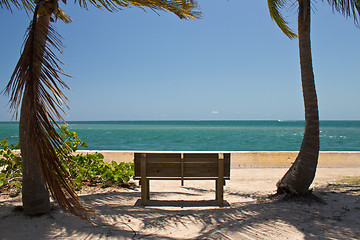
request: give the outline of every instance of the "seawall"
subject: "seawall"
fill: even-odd
[[[285,167],[289,167],[295,160],[298,152],[294,151],[282,151],[278,152],[272,151],[236,151],[231,153],[231,168],[246,168],[250,167],[257,168]],[[319,158],[318,167],[326,167],[330,168],[333,167],[360,167],[360,152],[346,152],[324,151],[320,151]],[[134,152],[140,152],[138,151],[99,151],[87,150],[85,151],[77,151],[84,153],[101,152],[104,156],[104,160],[107,162],[115,161],[116,162],[132,162],[133,160]],[[165,152],[177,152],[171,151],[162,151]],[[161,152],[160,150],[155,152]]]

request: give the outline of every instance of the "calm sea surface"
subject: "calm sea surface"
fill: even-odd
[[[301,143],[304,127],[304,121],[116,121],[94,122],[83,121],[85,122],[68,122],[70,130],[77,132],[80,138],[86,142],[89,150],[166,150],[189,151],[298,151]],[[320,150],[325,151],[360,151],[360,121],[321,121],[320,126]],[[18,123],[14,122],[0,122],[0,141],[8,136],[10,142],[14,144],[18,142]]]

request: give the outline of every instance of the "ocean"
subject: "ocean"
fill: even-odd
[[[86,142],[88,146],[87,150],[125,150],[148,151],[298,151],[300,146],[304,129],[304,121],[282,121],[277,121],[86,121],[68,122],[69,129],[77,132],[79,137]],[[320,121],[320,151],[360,151],[360,121]],[[0,122],[0,141],[7,137],[10,143],[14,144],[18,142],[18,122]]]

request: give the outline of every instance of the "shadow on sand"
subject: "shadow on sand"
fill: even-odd
[[[148,200],[146,204],[146,206],[142,206],[141,203],[141,199],[138,199],[135,204],[134,206],[147,207],[178,207],[182,208],[205,207],[230,207],[230,204],[225,200],[224,199],[224,204],[225,205],[221,206],[218,205],[218,201],[214,200],[196,200],[198,201],[192,200]]]
[[[338,190],[321,189],[316,192],[329,204],[296,202],[272,201],[266,200],[266,196],[261,196],[251,201],[239,201],[243,198],[248,199],[249,194],[233,193],[239,200],[228,204],[224,207],[218,207],[215,201],[181,201],[153,200],[149,201],[149,206],[142,206],[138,203],[140,195],[139,191],[133,190],[92,194],[81,197],[84,201],[95,209],[98,214],[94,226],[75,217],[64,213],[57,208],[48,216],[33,218],[25,216],[21,213],[10,212],[11,203],[1,205],[0,222],[2,229],[8,229],[11,221],[17,220],[17,228],[12,231],[0,231],[0,239],[29,239],[34,233],[37,239],[129,239],[266,239],[275,236],[282,238],[292,238],[294,232],[303,239],[351,239],[360,236],[359,220],[360,212],[359,187]],[[154,199],[164,197],[175,192],[153,192]],[[177,192],[185,198],[189,193]],[[204,192],[200,189],[192,189],[197,191]]]

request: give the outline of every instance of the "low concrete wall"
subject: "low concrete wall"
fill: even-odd
[[[252,167],[256,168],[267,167],[289,167],[295,160],[298,152],[288,151],[277,152],[263,151],[239,151],[235,152],[231,152],[231,168],[241,168]],[[360,167],[360,152],[320,152],[319,159],[318,167]],[[77,151],[85,153],[98,152],[104,154],[104,160],[108,162],[114,161],[117,162],[129,162],[133,161],[134,151]]]
[[[242,167],[289,167],[295,160],[297,156],[298,152],[234,152],[231,156],[232,168]],[[319,157],[318,167],[343,167],[360,166],[360,152],[320,152]]]

